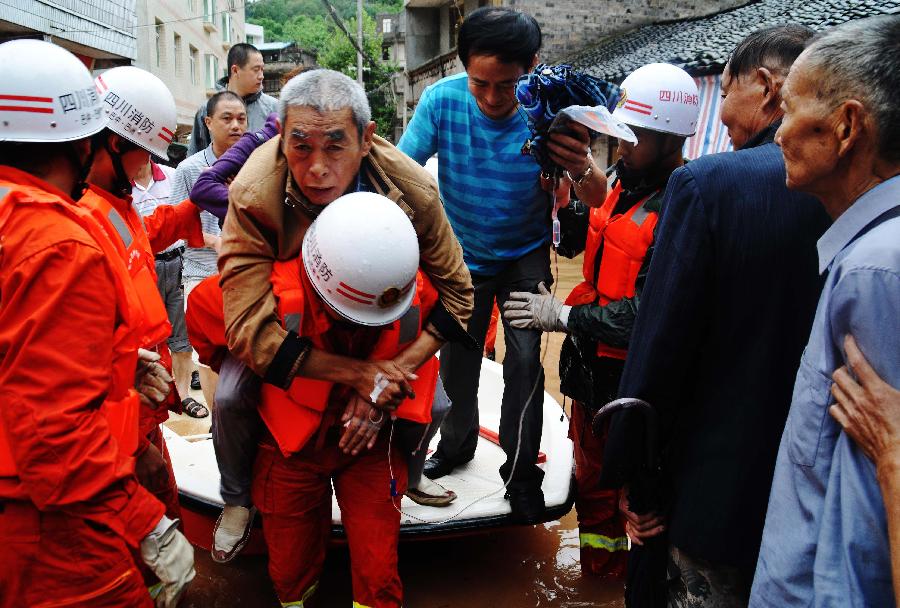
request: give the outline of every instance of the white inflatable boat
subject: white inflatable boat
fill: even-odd
[[[498,471],[506,456],[498,444],[498,433],[503,382],[501,365],[486,359],[482,363],[479,393],[480,437],[475,458],[438,482],[457,493],[458,497],[449,507],[439,508],[419,505],[404,496],[401,505],[401,538],[465,533],[511,524],[509,507]],[[219,475],[210,434],[183,437],[164,426],[165,436],[176,476],[187,536],[194,544],[206,548],[210,545],[214,525],[223,505],[219,490]],[[538,464],[545,472],[542,487],[545,498],[544,522],[557,519],[570,511],[573,501],[573,445],[567,436],[568,422],[558,402],[544,391],[542,402],[533,404],[543,407],[543,428]],[[343,537],[339,508],[333,498],[332,520],[335,536]],[[264,551],[260,530],[254,530],[254,536],[245,550],[249,552]],[[432,442],[431,450],[437,445],[439,434]]]

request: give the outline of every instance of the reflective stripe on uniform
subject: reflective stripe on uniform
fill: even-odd
[[[147,588],[151,599],[155,600],[159,596],[163,589],[163,582],[159,582]]]
[[[360,603],[356,601],[353,601],[352,608],[370,608],[370,607]]]
[[[579,536],[581,548],[590,548],[599,549],[611,552],[628,550],[628,540],[626,536],[614,538],[599,534],[593,533],[581,532]]]
[[[0,200],[4,199],[6,196],[11,190],[9,188],[1,187],[0,188]]]
[[[295,332],[295,333],[299,334],[300,330],[300,326],[301,316],[299,313],[292,313],[284,315],[284,326],[286,330]]]
[[[300,599],[294,601],[284,602],[281,604],[282,608],[304,608],[306,602],[312,595],[316,590],[318,586],[318,581],[316,581],[310,588],[305,591]]]
[[[124,220],[115,209],[110,209],[108,216],[108,218],[116,230],[119,236],[123,242],[126,249],[130,248],[133,238]]]
[[[642,204],[640,208],[636,210],[632,216],[632,220],[637,226],[641,226],[645,220],[649,217],[652,212],[649,210]]]
[[[399,321],[399,332],[398,343],[404,344],[413,340],[418,336],[420,327],[420,306],[411,306]]]

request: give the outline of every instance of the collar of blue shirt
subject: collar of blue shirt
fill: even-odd
[[[829,269],[837,255],[858,236],[872,226],[874,222],[890,211],[900,208],[900,176],[894,176],[866,192],[853,203],[832,225],[817,242],[820,275]]]

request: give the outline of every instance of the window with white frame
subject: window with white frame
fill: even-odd
[[[157,18],[155,21],[155,39],[156,61],[156,66],[161,67],[163,63],[164,49],[164,27],[162,22]]]
[[[215,89],[218,78],[218,57],[209,53],[206,57],[206,89]]]
[[[174,33],[174,60],[175,74],[179,77],[183,71],[183,46],[182,37],[178,34]]]
[[[232,16],[229,12],[222,12],[221,15],[221,22],[222,32],[221,34],[223,42],[230,43],[232,40],[231,34]]]
[[[197,71],[198,70],[199,54],[198,50],[194,47],[190,45],[189,61],[190,77],[190,81],[192,85],[198,84]]]
[[[388,34],[392,32],[391,31],[392,23],[390,18],[384,18],[382,22],[382,30],[384,34]]]
[[[215,0],[203,0],[204,12],[204,21],[212,23],[215,23],[216,4]]]

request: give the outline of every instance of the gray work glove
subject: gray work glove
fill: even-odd
[[[503,315],[512,327],[520,329],[537,329],[543,331],[558,331],[567,332],[567,322],[571,306],[567,306],[555,298],[547,289],[542,281],[538,286],[539,293],[521,292],[511,292],[508,300],[504,305]]]
[[[172,520],[164,516],[153,530],[142,540],[140,547],[142,559],[160,580],[163,585],[162,592],[155,598],[156,608],[175,608],[186,591],[189,583],[195,577],[193,548],[177,528],[178,520]]]
[[[138,349],[138,358],[135,377],[135,386],[142,402],[155,409],[164,401],[169,394],[172,378],[166,369],[159,362],[160,354],[144,349]]]

